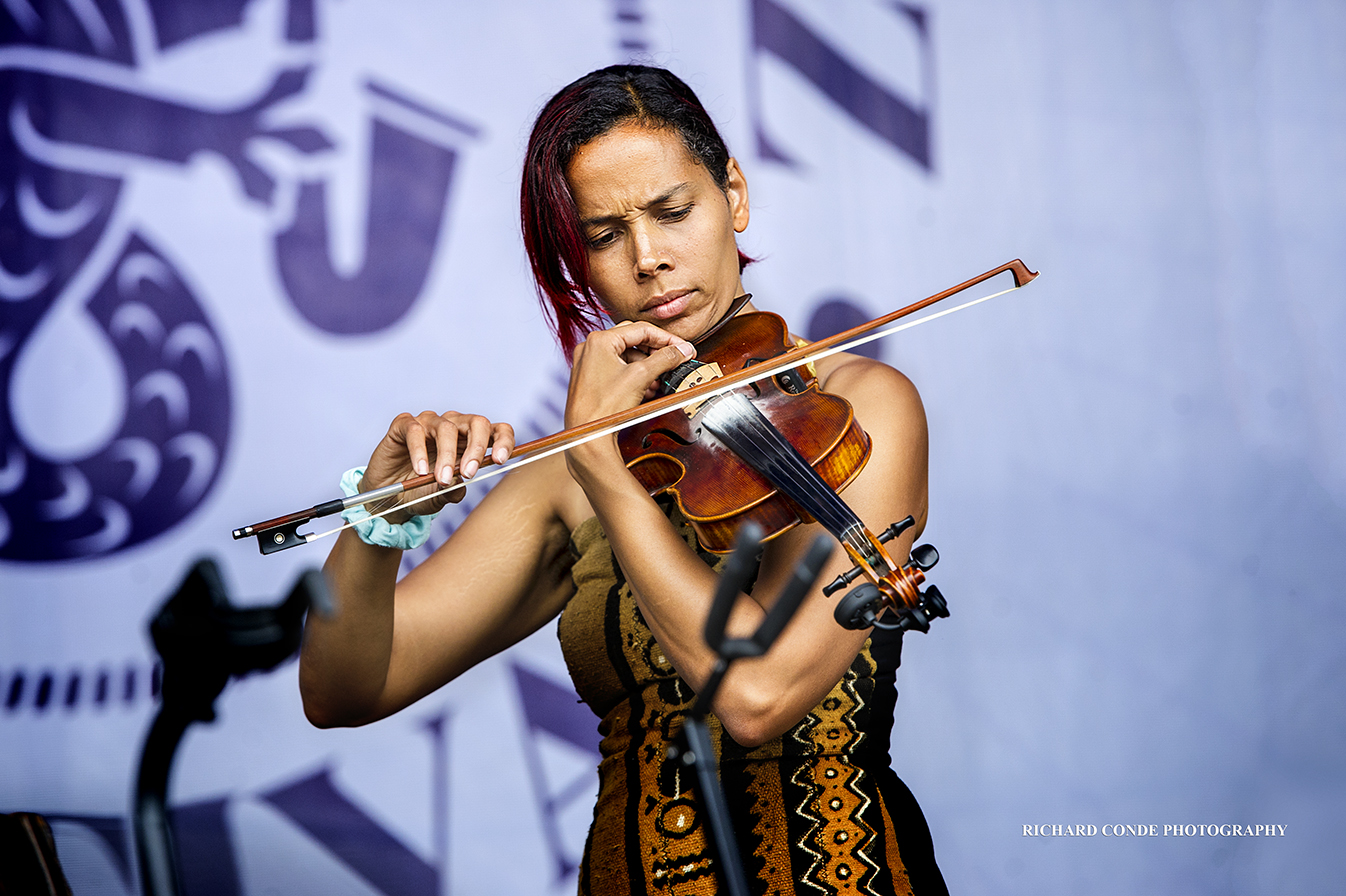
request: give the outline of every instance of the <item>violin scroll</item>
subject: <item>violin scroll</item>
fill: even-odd
[[[878,617],[885,605],[878,587],[872,583],[866,582],[843,597],[839,602],[834,612],[834,618],[844,628],[855,630],[870,628],[928,631],[933,618],[947,618],[949,614],[946,601],[936,586],[929,586],[921,595],[917,606],[898,611],[898,618],[894,621],[887,621]]]
[[[874,564],[852,553],[857,565],[840,575],[822,590],[828,597],[863,575],[869,580],[842,597],[834,611],[834,618],[842,627],[853,630],[869,628],[928,631],[931,619],[948,617],[947,603],[938,589],[932,585],[921,591],[919,587],[925,580],[924,573],[938,563],[939,555],[933,545],[923,544],[913,548],[906,564],[899,566],[891,561],[886,551],[879,551],[889,570],[886,574]],[[890,541],[914,525],[914,519],[910,516],[880,532],[875,540],[879,543]],[[893,610],[897,618],[891,622],[880,618],[884,608]]]

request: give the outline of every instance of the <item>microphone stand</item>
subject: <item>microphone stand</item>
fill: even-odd
[[[737,659],[765,655],[817,579],[833,548],[828,535],[818,535],[752,638],[726,640],[723,633],[734,602],[753,573],[760,548],[761,529],[751,521],[741,528],[736,544],[718,584],[705,629],[705,641],[719,657],[668,752],[669,759],[693,770],[696,789],[707,818],[711,846],[723,884],[730,896],[750,896],[724,793],[719,779],[716,759],[705,718],[728,667]]]
[[[179,896],[181,885],[166,804],[169,774],[176,751],[190,723],[214,721],[214,700],[222,693],[230,678],[274,668],[297,652],[301,639],[304,615],[310,604],[326,617],[333,613],[324,578],[316,569],[303,573],[287,597],[274,607],[236,608],[230,604],[214,561],[204,558],[195,564],[175,594],[163,605],[150,623],[150,635],[162,659],[163,677],[161,704],[142,749],[133,814],[142,890],[148,896]]]

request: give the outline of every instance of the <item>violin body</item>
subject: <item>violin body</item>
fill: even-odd
[[[705,427],[706,410],[728,395],[676,410],[622,430],[617,442],[628,467],[650,494],[672,493],[706,549],[720,554],[732,551],[738,528],[749,519],[759,524],[769,539],[816,517],[773,485],[754,465],[731,449]],[[747,398],[803,458],[833,493],[843,490],[859,473],[870,456],[871,441],[854,417],[853,407],[842,397],[822,392],[811,370],[806,365],[741,387],[734,392]],[[690,365],[700,372],[670,386],[670,392],[765,361],[793,348],[784,319],[765,311],[733,316],[697,343],[698,355]]]

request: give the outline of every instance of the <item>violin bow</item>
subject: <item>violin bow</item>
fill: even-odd
[[[460,479],[423,496],[391,506],[368,517],[373,518],[465,488],[470,483],[481,482],[656,417],[667,412],[705,401],[745,385],[957,312],[1021,288],[1039,276],[1017,258],[948,289],[843,332],[789,350],[765,362],[740,369],[691,388],[651,400],[625,411],[516,446],[506,465],[495,465],[489,453],[482,461],[479,474],[469,480]],[[298,527],[314,519],[337,514],[349,508],[394,497],[438,482],[432,472],[376,489],[319,504],[307,509],[231,531],[235,540],[257,537],[261,554],[269,554],[334,535],[356,524],[348,522],[323,532],[299,534]],[[1006,272],[1013,276],[1012,286],[912,320],[904,319]]]

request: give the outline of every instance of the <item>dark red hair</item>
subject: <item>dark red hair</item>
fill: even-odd
[[[521,186],[521,219],[524,244],[550,325],[568,360],[588,332],[605,327],[607,323],[589,280],[586,242],[565,173],[577,149],[627,121],[676,132],[694,159],[706,169],[720,189],[727,188],[729,149],[697,97],[683,81],[665,69],[636,65],[616,65],[589,73],[556,93],[539,114],[528,143]],[[739,252],[740,269],[752,260]]]

